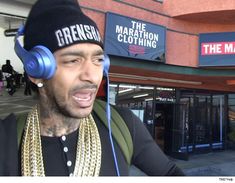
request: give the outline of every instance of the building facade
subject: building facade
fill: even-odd
[[[235,70],[233,61],[234,51],[235,11],[235,5],[233,0],[224,0],[222,6],[220,1],[214,0],[188,0],[103,0],[102,2],[93,0],[79,0],[82,10],[89,16],[95,20],[98,25],[105,43],[105,49],[111,60],[110,75],[110,101],[116,105],[128,107],[139,116],[161,148],[169,155],[187,160],[189,154],[204,151],[208,152],[220,149],[233,148],[234,139],[235,89]],[[222,33],[222,35],[215,35],[212,39],[210,36],[216,33]],[[222,47],[231,52],[221,52]],[[153,41],[145,44],[142,39]],[[159,39],[163,39],[163,45],[161,46]],[[146,54],[151,49],[154,53]],[[231,33],[228,37],[226,33]],[[152,42],[156,40],[156,45]],[[205,59],[207,64],[203,63]]]

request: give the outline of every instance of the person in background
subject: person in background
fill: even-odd
[[[11,64],[10,60],[8,58],[6,61],[6,64],[2,65],[2,72],[8,73],[12,75],[13,75],[14,70],[12,65]]]
[[[4,95],[3,94],[3,89],[4,85],[3,78],[2,70],[0,70],[0,96]]]
[[[28,96],[26,95],[31,95],[31,82],[29,78],[27,73],[26,72],[25,70],[24,73],[24,78],[25,84],[24,95],[25,95]]]
[[[7,84],[6,88],[9,94],[9,95],[13,95],[14,94],[16,90],[14,84],[14,74],[15,72],[12,65],[11,66],[10,60],[7,59],[6,62],[6,64],[2,65],[2,72],[5,78],[6,78]]]

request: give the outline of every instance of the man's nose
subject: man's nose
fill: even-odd
[[[97,76],[97,70],[95,69],[96,67],[92,62],[91,60],[87,59],[82,65],[80,73],[80,80],[88,81],[92,81],[92,83]]]

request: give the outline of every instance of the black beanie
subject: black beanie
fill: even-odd
[[[52,53],[59,49],[78,43],[82,43],[86,42],[98,44],[103,48],[103,44],[97,26],[93,20],[92,20],[82,12],[77,0],[38,0],[33,6],[30,12],[26,22],[24,36],[24,49],[29,50],[37,45],[41,45],[47,47]]]

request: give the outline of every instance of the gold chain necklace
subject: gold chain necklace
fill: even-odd
[[[77,147],[76,158],[73,176],[98,176],[100,171],[101,161],[101,145],[100,138],[96,124],[91,114],[89,116],[80,120],[79,134],[78,136]],[[21,154],[22,158],[21,164],[22,168],[22,176],[45,176],[44,166],[43,161],[41,141],[38,110],[37,104],[30,112],[28,115],[23,138],[22,145],[22,150]]]

